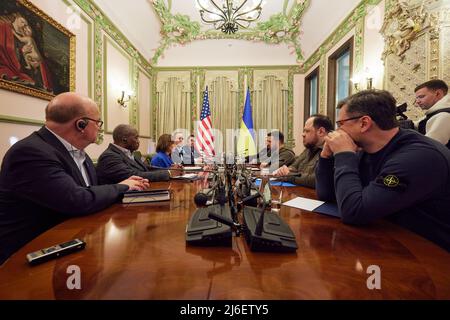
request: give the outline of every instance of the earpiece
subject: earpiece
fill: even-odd
[[[76,124],[75,124],[78,131],[82,131],[87,127],[88,123],[88,121],[84,119],[81,119],[77,120]]]
[[[122,138],[122,142],[127,142],[127,138]]]

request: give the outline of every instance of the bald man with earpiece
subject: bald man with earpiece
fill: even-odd
[[[95,142],[99,130],[103,123],[96,103],[90,99],[74,93],[64,93],[55,97],[45,109],[46,119],[45,126],[12,146],[3,159],[0,176],[0,264],[21,247],[44,231],[69,218],[91,214],[106,208],[119,200],[127,190],[142,190],[148,188],[148,180],[140,177],[132,176],[116,184],[99,185],[93,163],[84,150],[89,145]]]

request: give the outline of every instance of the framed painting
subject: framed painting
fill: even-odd
[[[75,35],[65,28],[27,0],[1,0],[0,5],[0,88],[6,89],[40,98],[49,100],[56,95],[63,92],[74,91],[75,87]]]

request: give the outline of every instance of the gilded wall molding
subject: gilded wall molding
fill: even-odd
[[[94,96],[94,100],[99,107],[100,115],[103,119],[104,114],[103,109],[103,47],[102,30],[100,25],[94,20]],[[104,127],[99,132],[96,142],[97,144],[101,144],[104,140]]]
[[[298,67],[293,67],[288,69],[288,115],[287,120],[288,118],[287,129],[288,127],[287,136],[287,146],[292,149],[296,148],[295,147],[295,141],[293,124],[294,118],[294,75],[298,73]]]
[[[156,124],[157,104],[158,104],[156,91],[157,93],[157,72],[153,69],[151,74],[152,86],[152,94],[153,92],[151,109],[152,121],[151,134],[154,139],[155,143],[156,142],[158,138],[156,135]]]
[[[364,32],[365,20],[366,19],[362,18],[357,21],[355,25],[354,46],[354,51],[353,70],[355,74],[361,74],[363,71],[364,48]]]
[[[385,38],[385,50],[383,56],[385,67],[385,89],[391,92],[399,103],[408,102],[407,116],[414,120],[423,116],[423,111],[414,105],[413,93],[416,86],[430,79],[442,79],[448,82],[450,78],[445,74],[448,69],[450,52],[449,48],[450,36],[449,28],[450,22],[449,8],[442,8],[438,1],[403,1],[395,2],[390,0],[389,9],[386,13],[382,32]]]
[[[326,56],[323,52],[320,59],[319,74],[319,103],[318,112],[321,114],[327,114],[326,109],[327,111],[326,99],[325,101],[326,85]]]
[[[450,7],[442,8],[439,12],[439,20],[440,36],[439,40],[440,44],[440,78],[447,82],[445,83],[450,83]]]
[[[129,102],[130,114],[130,125],[135,126],[133,127],[138,128],[139,115],[138,114],[138,91],[139,71],[139,67],[137,62],[135,58],[131,60],[132,65],[130,69],[131,77],[131,89],[133,93],[134,91],[134,97],[132,97],[130,103]]]
[[[436,33],[435,27],[437,24],[437,16],[426,12],[423,4],[413,5],[409,5],[407,1],[398,1],[393,3],[385,13],[384,22],[380,32],[385,37],[385,49],[383,53],[383,60],[387,56],[392,53],[398,56],[402,56],[411,46],[411,42],[415,39],[428,28],[434,29],[429,32]]]

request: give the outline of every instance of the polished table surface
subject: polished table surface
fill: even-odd
[[[185,244],[185,227],[195,208],[193,198],[196,192],[206,185],[205,179],[194,182],[169,182],[152,184],[152,188],[170,188],[173,198],[165,204],[129,205],[117,204],[97,214],[68,220],[42,234],[22,248],[0,267],[0,299],[450,299],[450,254],[432,243],[408,231],[384,221],[364,227],[353,227],[342,224],[339,219],[283,206],[280,214],[293,230],[299,247],[296,253],[263,253],[250,251],[244,237],[234,237],[232,247],[190,247]],[[87,245],[84,250],[32,267],[26,263],[26,254],[74,238],[84,239]],[[310,189],[298,187],[283,187],[283,201],[298,196],[314,198],[316,193]],[[68,290],[66,283],[71,274],[67,268],[72,265],[79,266],[81,273],[81,289]],[[367,272],[370,265],[379,266],[381,274],[381,289],[368,289],[367,282],[372,273]]]

